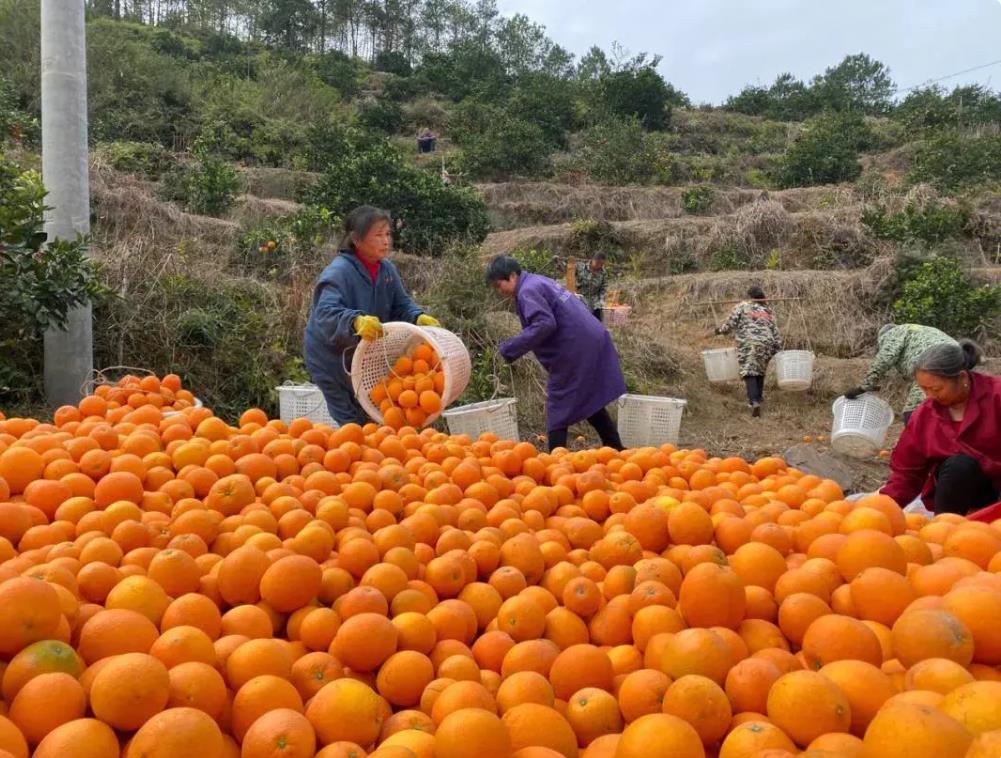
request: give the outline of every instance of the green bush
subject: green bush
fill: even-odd
[[[571,221],[571,246],[573,250],[583,256],[590,258],[594,253],[601,252],[608,254],[620,251],[622,246],[614,226],[608,221],[589,218],[577,218]]]
[[[671,98],[673,93],[655,68],[657,61],[648,64],[608,73],[601,78],[599,85],[601,96],[600,108],[608,115],[619,118],[636,118],[645,129],[658,130],[668,128],[671,118]]]
[[[982,133],[965,133],[952,129],[939,133],[919,143],[914,159],[910,179],[915,182],[927,182],[944,191],[954,191],[1001,179],[1001,134],[988,132]]]
[[[882,206],[869,206],[863,211],[862,221],[876,237],[903,243],[922,242],[934,245],[948,239],[963,236],[969,221],[967,213],[960,208],[933,202],[920,205],[911,201],[902,212],[888,213]]]
[[[314,268],[318,258],[318,250],[322,246],[333,241],[340,225],[338,220],[328,209],[311,206],[307,206],[292,214],[276,218],[265,219],[242,233],[237,243],[234,260],[238,268],[245,273],[265,278],[287,281],[299,267],[305,265]]]
[[[829,113],[808,123],[805,131],[787,150],[780,169],[780,183],[785,187],[808,186],[852,181],[861,175],[860,154],[872,139],[871,131],[862,118],[854,113],[837,114]]]
[[[238,175],[229,163],[213,155],[205,155],[193,163],[181,164],[165,175],[162,189],[162,193],[165,198],[179,203],[190,212],[202,215],[221,216],[229,210],[242,186]]]
[[[511,252],[511,256],[517,260],[525,271],[537,274],[561,281],[565,278],[565,271],[561,271],[559,258],[551,251],[541,248],[520,248]]]
[[[337,141],[354,148],[350,150],[324,152],[327,161],[326,172],[303,196],[306,201],[342,216],[361,204],[372,204],[390,210],[403,227],[397,235],[398,245],[407,252],[440,255],[448,247],[462,243],[477,244],[485,238],[489,225],[483,200],[471,189],[445,184],[437,173],[421,170],[385,140],[373,140],[360,145],[350,131],[327,130],[326,146]]]
[[[40,126],[38,121],[20,108],[17,99],[13,86],[2,76],[0,76],[0,144],[9,139],[15,142],[27,142],[31,144],[36,144],[40,136]]]
[[[571,158],[571,165],[595,181],[610,184],[644,184],[652,181],[663,167],[664,162],[637,119],[605,122],[585,130],[580,136]]]
[[[681,196],[682,206],[686,213],[699,215],[706,214],[711,212],[716,195],[715,189],[708,185],[701,185],[684,189]]]
[[[176,166],[177,161],[175,155],[158,143],[149,143],[125,141],[99,144],[95,152],[110,164],[116,171],[143,176],[156,180]]]
[[[42,337],[45,329],[62,327],[71,309],[92,301],[104,293],[95,267],[87,256],[87,239],[59,240],[47,245],[44,229],[45,194],[40,175],[34,171],[23,172],[0,152],[0,280],[4,283],[0,290],[0,401],[21,404],[41,399]]]
[[[752,262],[750,252],[743,246],[735,242],[727,242],[713,252],[710,262],[710,268],[714,271],[737,270],[746,270],[752,268]]]
[[[893,303],[893,316],[898,323],[921,323],[937,327],[950,334],[975,335],[989,330],[1001,312],[1001,288],[993,285],[975,285],[956,259],[936,255],[918,266],[902,283],[901,294]]]
[[[518,176],[536,177],[548,173],[552,148],[542,129],[533,123],[516,118],[501,117],[496,119],[481,133],[464,137],[462,143],[461,170],[472,179],[491,180],[503,180]]]
[[[358,119],[361,126],[366,129],[391,135],[401,132],[405,124],[406,118],[402,107],[399,103],[392,100],[383,98],[383,99],[365,101],[358,109]]]

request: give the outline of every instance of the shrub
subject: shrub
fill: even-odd
[[[231,207],[236,196],[241,191],[241,182],[236,172],[229,163],[215,156],[205,155],[194,162],[180,165],[165,176],[162,191],[164,198],[178,202],[188,211],[202,215],[221,216]]]
[[[571,223],[571,245],[573,250],[588,258],[596,252],[612,253],[621,250],[621,243],[613,225],[607,221],[590,218],[576,218]]]
[[[572,157],[572,164],[595,181],[611,184],[644,184],[655,178],[663,167],[664,161],[654,148],[652,143],[637,119],[604,122],[584,131],[581,135]]]
[[[966,134],[956,130],[946,130],[920,143],[916,152],[910,177],[913,182],[927,182],[944,191],[954,191],[975,185],[1001,179],[1001,133]]]
[[[176,156],[158,143],[120,141],[98,145],[96,152],[102,157],[117,171],[143,176],[156,180],[176,166]]]
[[[511,252],[511,256],[517,260],[526,271],[558,280],[564,280],[565,270],[561,270],[560,260],[552,251],[542,248],[520,248]]]
[[[532,123],[516,118],[496,118],[482,133],[467,136],[463,141],[463,150],[460,164],[461,170],[474,179],[501,180],[517,175],[528,176],[538,176],[548,172],[550,166],[549,161],[552,148],[541,128]]]
[[[358,108],[358,119],[361,126],[367,129],[392,135],[398,133],[403,129],[406,119],[402,106],[393,100],[384,98],[376,100],[367,100]]]
[[[63,326],[70,310],[93,300],[103,293],[95,267],[87,256],[87,241],[82,237],[72,241],[59,239],[47,245],[44,229],[45,191],[38,173],[34,171],[23,172],[0,152],[0,280],[5,284],[0,290],[0,397],[21,403],[39,399],[41,394],[42,336],[45,330]]]
[[[362,145],[349,131],[338,136],[332,130],[328,133],[354,149],[327,153],[326,173],[305,194],[305,199],[315,205],[327,208],[336,215],[343,215],[361,204],[373,204],[390,210],[403,225],[397,236],[399,246],[405,251],[439,256],[446,247],[459,243],[479,244],[485,237],[489,226],[484,201],[470,189],[445,184],[437,174],[418,169],[387,141],[378,139]]]
[[[338,220],[328,209],[311,206],[307,206],[290,215],[264,220],[244,231],[237,242],[234,261],[240,269],[249,274],[286,281],[293,275],[295,269],[304,265],[315,267],[318,257],[318,248],[334,239],[340,225]]]
[[[784,187],[806,186],[851,181],[860,176],[862,170],[859,161],[860,153],[872,138],[870,130],[862,118],[856,114],[835,114],[831,113],[820,117],[809,123],[805,131],[786,151],[780,171],[780,182]]]
[[[903,282],[900,296],[893,302],[893,316],[898,323],[916,322],[935,326],[950,334],[973,335],[986,331],[1001,312],[1001,288],[993,285],[975,285],[956,259],[935,255],[917,267]]]
[[[18,142],[25,141],[33,144],[38,141],[40,134],[39,122],[19,107],[14,89],[4,77],[0,76],[0,144],[8,139]]]
[[[707,185],[699,185],[699,186],[687,188],[681,192],[682,208],[689,214],[706,214],[710,213],[716,196],[715,188]]]
[[[601,106],[607,114],[616,117],[637,119],[644,128],[654,130],[666,129],[670,124],[671,110],[670,100],[672,93],[665,81],[655,69],[656,60],[653,64],[611,72],[601,77],[600,86],[602,101]]]
[[[752,262],[749,250],[744,246],[736,242],[731,241],[723,244],[713,252],[710,262],[710,268],[714,271],[737,270],[746,270],[752,268]]]
[[[889,213],[881,206],[869,206],[863,211],[862,220],[877,238],[894,240],[901,243],[922,242],[933,244],[963,235],[969,220],[967,213],[960,208],[931,201],[922,205],[912,200],[901,212]]]

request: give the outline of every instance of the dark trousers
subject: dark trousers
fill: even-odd
[[[749,375],[744,377],[745,384],[748,401],[751,405],[761,404],[763,401],[763,394],[765,377],[758,375]]]
[[[603,445],[618,450],[622,450],[623,446],[614,422],[606,409],[602,409],[587,419],[588,423],[596,430]],[[548,442],[550,451],[560,447],[566,447],[568,438],[568,428],[550,430],[548,434]]]
[[[976,459],[969,456],[960,454],[947,458],[939,467],[936,473],[936,484],[934,494],[934,510],[936,514],[945,513],[955,513],[964,515],[997,502],[998,495],[990,478],[984,473]]]
[[[597,320],[603,321],[603,312],[602,308],[597,308],[592,310],[592,313]]]

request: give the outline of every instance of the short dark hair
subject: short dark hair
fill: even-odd
[[[971,371],[981,362],[983,355],[983,350],[977,343],[971,340],[965,339],[955,343],[940,343],[929,348],[920,355],[915,366],[915,372],[922,371],[944,378],[953,379],[957,378],[965,371]]]
[[[349,212],[344,220],[344,236],[340,245],[341,249],[354,249],[354,238],[364,238],[375,224],[384,221],[392,227],[392,216],[388,211],[369,205],[362,205]]]
[[[757,285],[752,285],[747,291],[747,296],[755,300],[765,300],[766,298],[765,294],[762,288]]]
[[[604,251],[599,251],[594,253],[591,257],[592,260],[599,260],[604,261],[607,259],[607,255]]]
[[[491,284],[497,281],[509,279],[512,274],[522,274],[522,269],[521,265],[517,260],[511,256],[505,255],[497,255],[490,260],[485,271],[486,283]]]

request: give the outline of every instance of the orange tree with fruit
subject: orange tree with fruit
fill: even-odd
[[[447,436],[433,429],[346,426],[336,430],[300,419],[287,425],[249,409],[234,426],[190,404],[177,378],[129,378],[43,420],[0,419],[0,758],[618,758],[995,758],[1001,746],[1001,528],[947,514],[927,520],[878,495],[849,504],[836,484],[789,468],[777,457],[750,462],[672,448],[541,453],[529,443]]]

